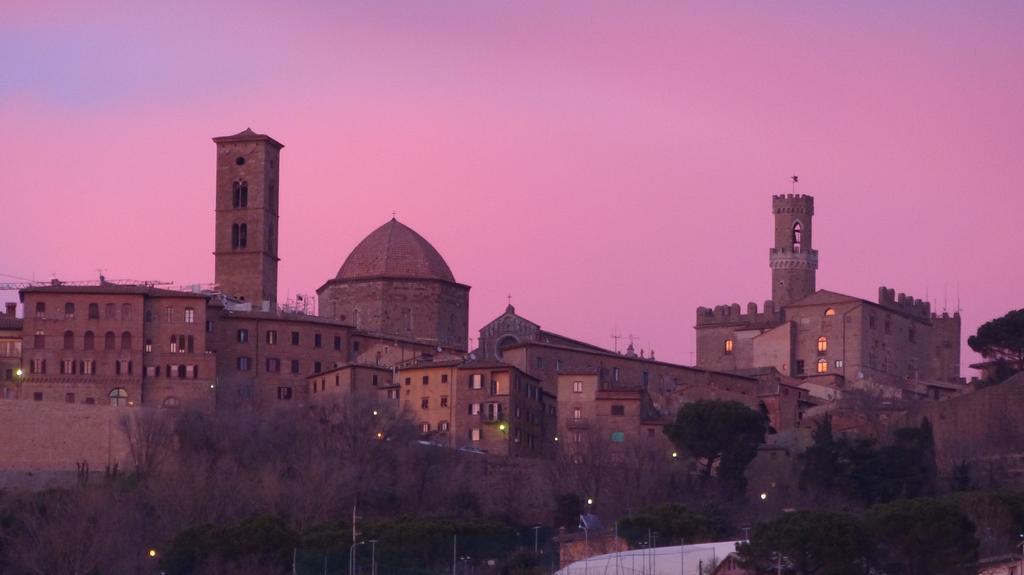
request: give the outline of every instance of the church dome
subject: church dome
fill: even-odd
[[[350,254],[341,267],[337,275],[337,280],[343,280],[382,277],[437,279],[455,283],[452,272],[438,251],[425,239],[412,229],[393,218],[363,239]]]

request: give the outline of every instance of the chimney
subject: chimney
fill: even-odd
[[[5,315],[13,318],[16,317],[16,313],[17,303],[13,302],[5,302]]]

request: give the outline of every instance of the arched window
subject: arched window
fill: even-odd
[[[240,187],[240,196],[239,207],[247,207],[248,186],[246,181],[242,181]]]
[[[44,302],[37,302],[35,307],[36,319],[45,319],[46,310],[46,306]]]
[[[733,352],[734,346],[734,341],[731,339],[726,339],[724,342],[724,351],[726,354],[730,354]]]
[[[232,207],[236,208],[240,207],[240,182],[236,180],[232,185]]]
[[[232,224],[231,231],[231,249],[238,249],[239,245],[239,224]]]
[[[823,358],[817,361],[817,373],[826,373],[828,370],[828,361]]]
[[[41,330],[37,330],[34,335],[34,343],[33,347],[36,349],[44,349],[45,345],[45,333]]]
[[[244,223],[239,225],[238,242],[238,248],[245,248],[247,244],[247,224]]]
[[[64,311],[65,319],[74,319],[75,313],[75,304],[68,301],[65,305]]]
[[[97,303],[90,303],[88,307],[88,319],[99,319],[99,307]]]
[[[802,242],[802,227],[799,221],[794,223],[792,231],[793,247],[793,251],[800,251],[801,246]]]
[[[835,309],[830,307],[825,310],[824,314],[826,317],[830,317],[835,315]]]
[[[109,394],[110,404],[113,406],[126,406],[128,403],[128,392],[122,388],[114,388]]]
[[[68,350],[74,350],[74,335],[72,331],[69,330],[64,332],[63,345],[63,349]]]
[[[83,349],[88,350],[93,350],[95,345],[94,340],[94,333],[91,331],[86,331],[84,335],[84,342]]]
[[[126,351],[130,351],[132,348],[132,337],[130,332],[126,331],[121,334],[121,350]]]
[[[828,339],[824,336],[820,336],[817,341],[817,349],[819,353],[823,353],[827,352],[828,348]]]
[[[105,335],[104,346],[105,350],[115,350],[115,341],[116,337],[114,332],[108,331]]]

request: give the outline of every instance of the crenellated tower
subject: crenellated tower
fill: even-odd
[[[812,244],[812,220],[814,211],[813,196],[797,194],[773,195],[773,211],[775,218],[775,245],[770,249],[769,260],[772,271],[772,300],[778,309],[812,294],[816,291],[816,270],[818,266],[818,255]]]
[[[213,138],[217,146],[216,173],[216,201],[215,282],[225,294],[250,302],[257,309],[266,308],[273,309],[276,305],[278,252],[278,210],[279,154],[283,145],[272,138],[247,129],[236,135]]]

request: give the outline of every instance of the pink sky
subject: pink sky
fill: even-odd
[[[471,285],[471,334],[503,310],[508,292],[521,314],[552,330],[609,347],[614,329],[666,360],[692,362],[695,307],[769,298],[770,195],[789,192],[788,176],[800,174],[799,191],[816,196],[815,247],[821,252],[817,286],[874,300],[882,283],[954,310],[959,292],[966,338],[984,321],[1024,306],[1024,268],[1019,264],[1024,173],[1024,4],[1017,2],[783,2],[361,2],[283,3],[119,2],[99,6],[6,0],[0,20],[0,196],[4,227],[0,274],[32,278],[95,279],[99,267],[111,278],[160,279],[182,284],[212,282],[214,145],[209,138],[251,128],[282,141],[280,297],[313,291],[332,275],[359,240],[390,217],[392,211],[439,248],[459,281]],[[964,366],[977,358],[964,344]]]

